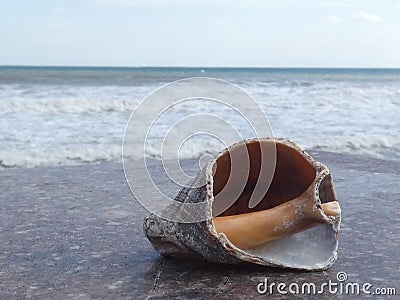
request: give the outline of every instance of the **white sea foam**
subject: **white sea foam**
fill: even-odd
[[[151,91],[153,87],[115,87],[111,86],[99,87],[43,86],[26,86],[13,85],[9,86],[3,86],[0,90],[0,114],[7,114],[25,112],[50,113],[70,113],[75,114],[98,113],[115,111],[116,112],[124,112],[133,110],[141,98]]]
[[[100,144],[91,146],[86,145],[70,147],[47,147],[31,149],[18,149],[12,148],[4,149],[0,149],[0,168],[21,167],[68,165],[91,163],[110,161],[121,161],[121,157],[122,149],[120,144],[111,145],[105,144]],[[317,138],[312,139],[308,138],[301,138],[292,140],[307,149],[314,149],[340,153],[359,154],[385,159],[389,156],[393,159],[400,160],[400,155],[398,149],[400,149],[400,143],[398,138],[394,136],[389,137],[361,135],[357,136],[331,137],[323,139]],[[198,139],[187,143],[178,154],[174,153],[165,152],[163,158],[179,157],[180,159],[191,158],[199,158],[206,153],[213,155],[224,148],[218,143],[205,139],[202,140]],[[159,143],[150,143],[146,149],[146,156],[151,158],[161,159]],[[135,159],[141,159],[135,154],[130,158]],[[144,146],[142,145],[135,145],[138,147]]]
[[[85,145],[85,147],[71,147],[67,150],[65,147],[33,149],[17,149],[13,148],[9,149],[0,149],[0,168],[21,167],[28,168],[40,166],[46,166],[67,165],[91,163],[110,161],[118,161],[121,157],[121,145],[98,145],[89,147]]]
[[[307,149],[314,149],[332,152],[365,155],[382,159],[387,159],[400,160],[400,141],[399,136],[392,136],[388,135],[384,136],[377,134],[361,134],[359,135],[346,135],[326,137],[310,138],[299,138],[297,142]]]
[[[42,113],[71,113],[78,114],[107,112],[111,111],[120,112],[132,111],[139,101],[159,85],[133,87],[107,86],[91,86],[87,87],[27,85],[0,85],[0,114],[11,113],[17,113],[26,111]],[[251,82],[244,82],[242,87],[264,105],[270,107],[279,107],[283,108],[300,106],[312,108],[324,106],[324,107],[363,108],[371,108],[379,106],[394,107],[398,108],[400,104],[400,86],[394,85],[372,86],[353,86],[346,84],[328,84],[324,83],[316,84],[310,87],[306,86],[295,87],[291,86],[279,86],[275,83],[260,87],[256,84]]]
[[[299,88],[284,86],[280,87],[272,86],[260,88],[259,87],[253,88],[250,86],[249,91],[255,96],[257,100],[262,101],[265,105],[273,107],[286,107],[303,106],[311,108],[324,106],[324,107],[360,108],[373,108],[379,106],[398,107],[400,103],[400,87],[395,85],[387,86],[353,86],[346,84],[328,84],[324,83],[315,85],[310,88],[306,87],[299,87]]]

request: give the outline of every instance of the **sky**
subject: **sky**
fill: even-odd
[[[0,0],[0,65],[57,65],[106,66],[184,66],[207,67],[400,67],[400,0],[191,0],[16,0],[12,1]]]

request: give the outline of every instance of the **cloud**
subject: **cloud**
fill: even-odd
[[[326,19],[329,23],[334,24],[343,24],[343,20],[339,17],[334,15],[328,15],[330,16],[326,16]]]
[[[381,19],[381,17],[377,15],[365,12],[361,12],[356,16],[367,21],[377,23],[375,22],[379,22]]]

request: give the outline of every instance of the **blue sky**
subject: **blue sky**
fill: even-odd
[[[252,67],[400,67],[400,0],[229,0],[58,0],[42,0],[28,1],[17,0],[13,1],[2,1],[0,13],[0,65],[67,65],[108,66],[213,66]]]

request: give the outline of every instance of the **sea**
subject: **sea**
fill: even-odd
[[[44,67],[0,66],[0,168],[22,168],[120,161],[125,130],[132,114],[141,102],[154,91],[176,80],[194,77],[207,77],[221,79],[237,86],[253,97],[268,118],[274,136],[290,139],[306,149],[320,150],[346,154],[363,155],[388,160],[400,161],[400,69],[319,69],[297,68],[222,68],[140,67],[136,68],[98,67]],[[235,123],[232,113],[214,101],[197,102],[164,111],[164,117],[157,122],[159,129],[152,127],[153,136],[148,136],[146,156],[161,160],[163,154],[157,150],[167,129],[172,128],[178,119],[197,112],[217,114],[222,119]],[[223,145],[215,142],[216,137],[204,133],[200,136],[188,137],[179,154],[179,158],[196,158],[222,150]],[[224,128],[218,130],[223,135]]]

